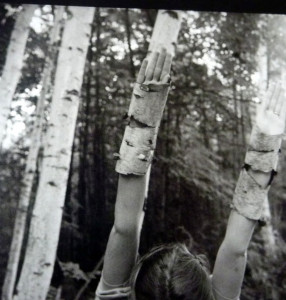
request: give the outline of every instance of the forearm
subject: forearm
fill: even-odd
[[[233,298],[239,295],[242,282],[244,277],[246,262],[246,252],[256,224],[256,221],[248,219],[233,210],[230,215],[228,222],[226,234],[224,239],[219,249],[216,260],[213,272],[213,284],[215,291],[229,298]],[[216,299],[220,299],[218,296]]]
[[[113,227],[110,234],[105,255],[103,274],[104,280],[110,284],[115,285],[123,284],[129,277],[137,255],[139,244],[141,225],[141,219],[143,211],[144,199],[146,184],[146,176],[129,176],[119,175],[118,188],[115,209],[115,219]]]
[[[224,240],[219,249],[216,260],[213,273],[213,285],[217,300],[223,299],[220,295],[231,299],[237,297],[239,294],[244,276],[247,256],[247,250],[257,221],[249,218],[242,214],[234,208],[230,215]],[[265,195],[267,195],[268,187],[271,176],[271,172],[266,172],[250,169],[247,170],[248,175],[254,180],[255,184],[265,191]],[[258,205],[262,205],[266,199],[261,198]],[[245,195],[251,191],[249,190],[245,190]]]
[[[118,185],[117,195],[115,207],[115,218],[114,225],[117,231],[125,233],[131,230],[136,229],[143,210],[146,186],[146,175],[141,176],[129,175],[128,176],[119,174],[119,178]]]
[[[120,285],[126,282],[129,278],[132,269],[135,263],[139,245],[139,231],[129,232],[127,236],[121,233],[123,232],[118,232],[113,225],[109,238],[105,255],[104,265],[103,272],[103,277],[105,281],[112,285]]]

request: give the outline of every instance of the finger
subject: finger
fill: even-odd
[[[146,80],[148,80],[148,81],[153,79],[154,70],[159,56],[159,52],[155,52],[151,53],[150,61],[147,68],[146,75]]]
[[[269,104],[273,96],[275,88],[275,85],[274,84],[270,84],[265,94],[261,103],[261,110],[265,111],[265,110],[269,109]]]
[[[164,63],[163,69],[161,75],[160,80],[164,80],[162,79],[166,77],[167,74],[168,76],[170,73],[172,61],[173,58],[171,54],[168,53],[166,56]]]
[[[276,102],[274,108],[274,112],[277,112],[279,116],[280,115],[282,107],[284,100],[283,90],[282,89],[281,84],[279,84],[278,91],[279,89],[279,94],[278,94]]]
[[[137,77],[137,81],[138,83],[142,83],[144,82],[146,69],[148,64],[148,60],[145,58],[142,63]]]
[[[285,91],[286,93],[285,89],[282,89],[281,94],[282,95],[280,95],[283,100],[281,106],[280,113],[281,111],[280,115],[283,121],[284,120],[285,122],[286,114],[286,98]]]
[[[277,100],[277,99],[279,96],[280,90],[280,86],[279,84],[275,84],[275,86],[273,94],[269,101],[269,105],[268,109],[272,112],[277,112],[275,111]]]
[[[153,77],[153,80],[157,80],[156,81],[160,80],[160,78],[164,64],[164,63],[166,56],[166,49],[163,49],[160,53],[159,57],[157,61]]]
[[[168,83],[170,83],[170,78],[171,78],[169,74],[168,74],[164,76],[165,77],[161,79],[161,81],[163,84]]]

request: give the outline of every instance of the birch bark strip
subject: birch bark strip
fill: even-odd
[[[51,50],[50,55],[47,59],[43,73],[41,94],[38,100],[35,117],[36,117],[34,127],[32,133],[32,137],[23,180],[23,186],[21,190],[14,227],[12,241],[9,254],[9,258],[2,293],[2,300],[8,300],[12,299],[16,278],[23,241],[28,210],[34,178],[36,170],[37,161],[40,145],[41,147],[41,137],[44,114],[45,100],[49,87],[50,77],[54,59],[55,56],[54,45],[58,37],[60,29],[60,21],[62,18],[64,10],[63,6],[56,7],[56,14],[53,28],[50,35],[49,49]]]
[[[29,30],[29,25],[32,17],[37,6],[28,4],[23,6],[22,10],[17,17],[13,31],[11,35],[10,41],[7,52],[5,64],[3,69],[2,76],[0,80],[0,150],[2,145],[2,144],[6,127],[7,120],[10,112],[10,108],[13,97],[19,80],[21,76],[21,70],[23,65],[24,55],[26,44],[28,38]]]
[[[72,145],[79,103],[79,98],[83,76],[85,60],[91,32],[91,25],[94,13],[94,8],[82,7],[69,7],[70,17],[67,21],[64,29],[62,43],[59,55],[55,79],[55,85],[51,109],[50,123],[47,137],[47,141],[42,164],[42,170],[36,198],[35,206],[33,212],[25,258],[17,289],[17,295],[13,298],[18,300],[45,299],[49,288],[50,282],[52,276],[58,242],[63,209],[70,163]]]

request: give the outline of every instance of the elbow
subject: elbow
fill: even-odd
[[[246,258],[247,254],[247,249],[248,247],[244,245],[237,243],[232,243],[225,241],[224,242],[222,245],[223,250],[226,254],[227,253],[233,257],[238,258]]]
[[[243,250],[245,249],[236,249],[232,251],[234,257],[241,258],[246,258],[247,256],[247,249]]]
[[[136,205],[135,209],[132,205],[122,205],[122,203],[120,203],[121,205],[118,204],[115,209],[114,220],[114,231],[118,234],[122,236],[131,236],[133,237],[136,233],[136,236],[138,232],[141,227],[142,220],[143,216],[144,216],[142,207],[137,207]]]
[[[129,219],[125,218],[127,219],[119,220],[115,219],[113,230],[116,235],[119,235],[125,237],[132,237],[136,236],[139,230],[140,226],[140,221],[135,218]]]

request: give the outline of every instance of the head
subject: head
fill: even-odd
[[[156,247],[140,259],[138,263],[135,267],[131,279],[132,295],[131,300],[148,300],[152,299],[157,300],[213,300],[208,262],[204,255],[198,255],[198,256],[191,254],[185,245],[180,243],[166,245]]]

